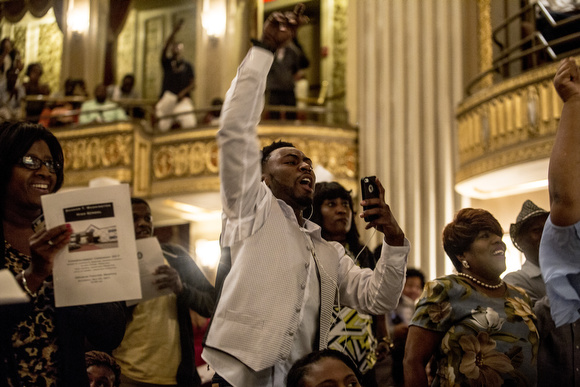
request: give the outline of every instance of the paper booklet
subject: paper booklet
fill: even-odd
[[[73,232],[70,243],[56,255],[53,270],[53,277],[55,296],[55,305],[59,307],[129,300],[141,298],[141,289],[129,185],[125,184],[92,188],[86,188],[59,193],[43,195],[41,199],[47,230],[67,222],[71,225]]]
[[[160,266],[165,264],[164,256],[160,244],[156,237],[152,237],[148,238],[140,239],[136,240],[137,246],[137,255],[139,263],[139,267],[141,280],[141,285],[142,295],[141,299],[126,301],[127,307],[138,303],[144,301],[172,293],[171,289],[167,288],[160,290],[157,287],[153,282],[157,277],[163,277],[163,275],[153,275],[154,271]]]
[[[4,305],[20,303],[25,303],[29,302],[29,297],[22,289],[16,280],[13,274],[7,269],[2,269],[0,272],[0,305]]]

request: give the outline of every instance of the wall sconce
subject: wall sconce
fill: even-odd
[[[89,14],[89,4],[86,2],[77,2],[77,6],[74,5],[74,0],[69,1],[69,8],[67,14],[67,26],[70,30],[74,36],[82,35],[88,31],[90,21]]]
[[[209,0],[204,0],[201,18],[202,18],[202,25],[207,34],[210,38],[217,39],[225,34],[226,22],[226,9],[224,1],[213,1],[211,5]]]

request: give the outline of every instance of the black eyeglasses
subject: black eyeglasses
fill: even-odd
[[[19,165],[20,165],[30,170],[36,170],[40,169],[44,164],[51,173],[56,173],[62,169],[62,165],[59,163],[52,160],[44,161],[34,156],[27,155],[22,157],[19,161]]]

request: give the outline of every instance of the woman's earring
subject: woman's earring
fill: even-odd
[[[464,268],[469,269],[470,267],[469,263],[466,261],[462,261],[462,264]]]

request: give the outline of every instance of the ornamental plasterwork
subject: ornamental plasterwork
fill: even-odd
[[[543,81],[551,82],[555,74],[558,67],[558,63],[554,63],[552,64],[546,65],[519,75],[496,84],[478,92],[464,99],[458,106],[457,111],[457,115],[461,115],[466,111],[470,110],[483,103],[498,96],[520,88],[524,88],[532,84],[536,84]]]
[[[471,162],[461,167],[456,174],[456,184],[470,178],[476,176],[505,167],[530,161],[539,160],[550,156],[553,145],[553,138],[549,138],[541,141],[525,144],[509,151],[495,152],[479,159]]]
[[[544,77],[536,83],[517,89],[510,89],[504,94],[498,95],[469,110],[464,110],[458,117],[458,136],[460,168],[455,177],[458,182],[477,175],[504,167],[549,156],[562,105],[553,87],[550,79]]]
[[[130,167],[132,164],[132,151],[133,139],[132,135],[126,134],[113,134],[100,137],[85,137],[65,140],[61,140],[61,143],[65,158],[65,173],[69,171],[79,170],[83,171],[115,167]]]
[[[218,164],[218,149],[215,137],[216,128],[209,129],[176,131],[161,135],[149,136],[140,125],[129,123],[88,126],[72,129],[59,129],[54,131],[62,145],[65,157],[65,186],[86,186],[91,179],[106,176],[131,184],[135,195],[148,197],[170,194],[215,191],[219,191]],[[340,182],[348,189],[358,192],[357,172],[358,168],[357,130],[341,128],[312,126],[297,127],[293,126],[260,126],[258,130],[261,147],[279,139],[291,142],[311,158],[314,164],[323,166]]]

